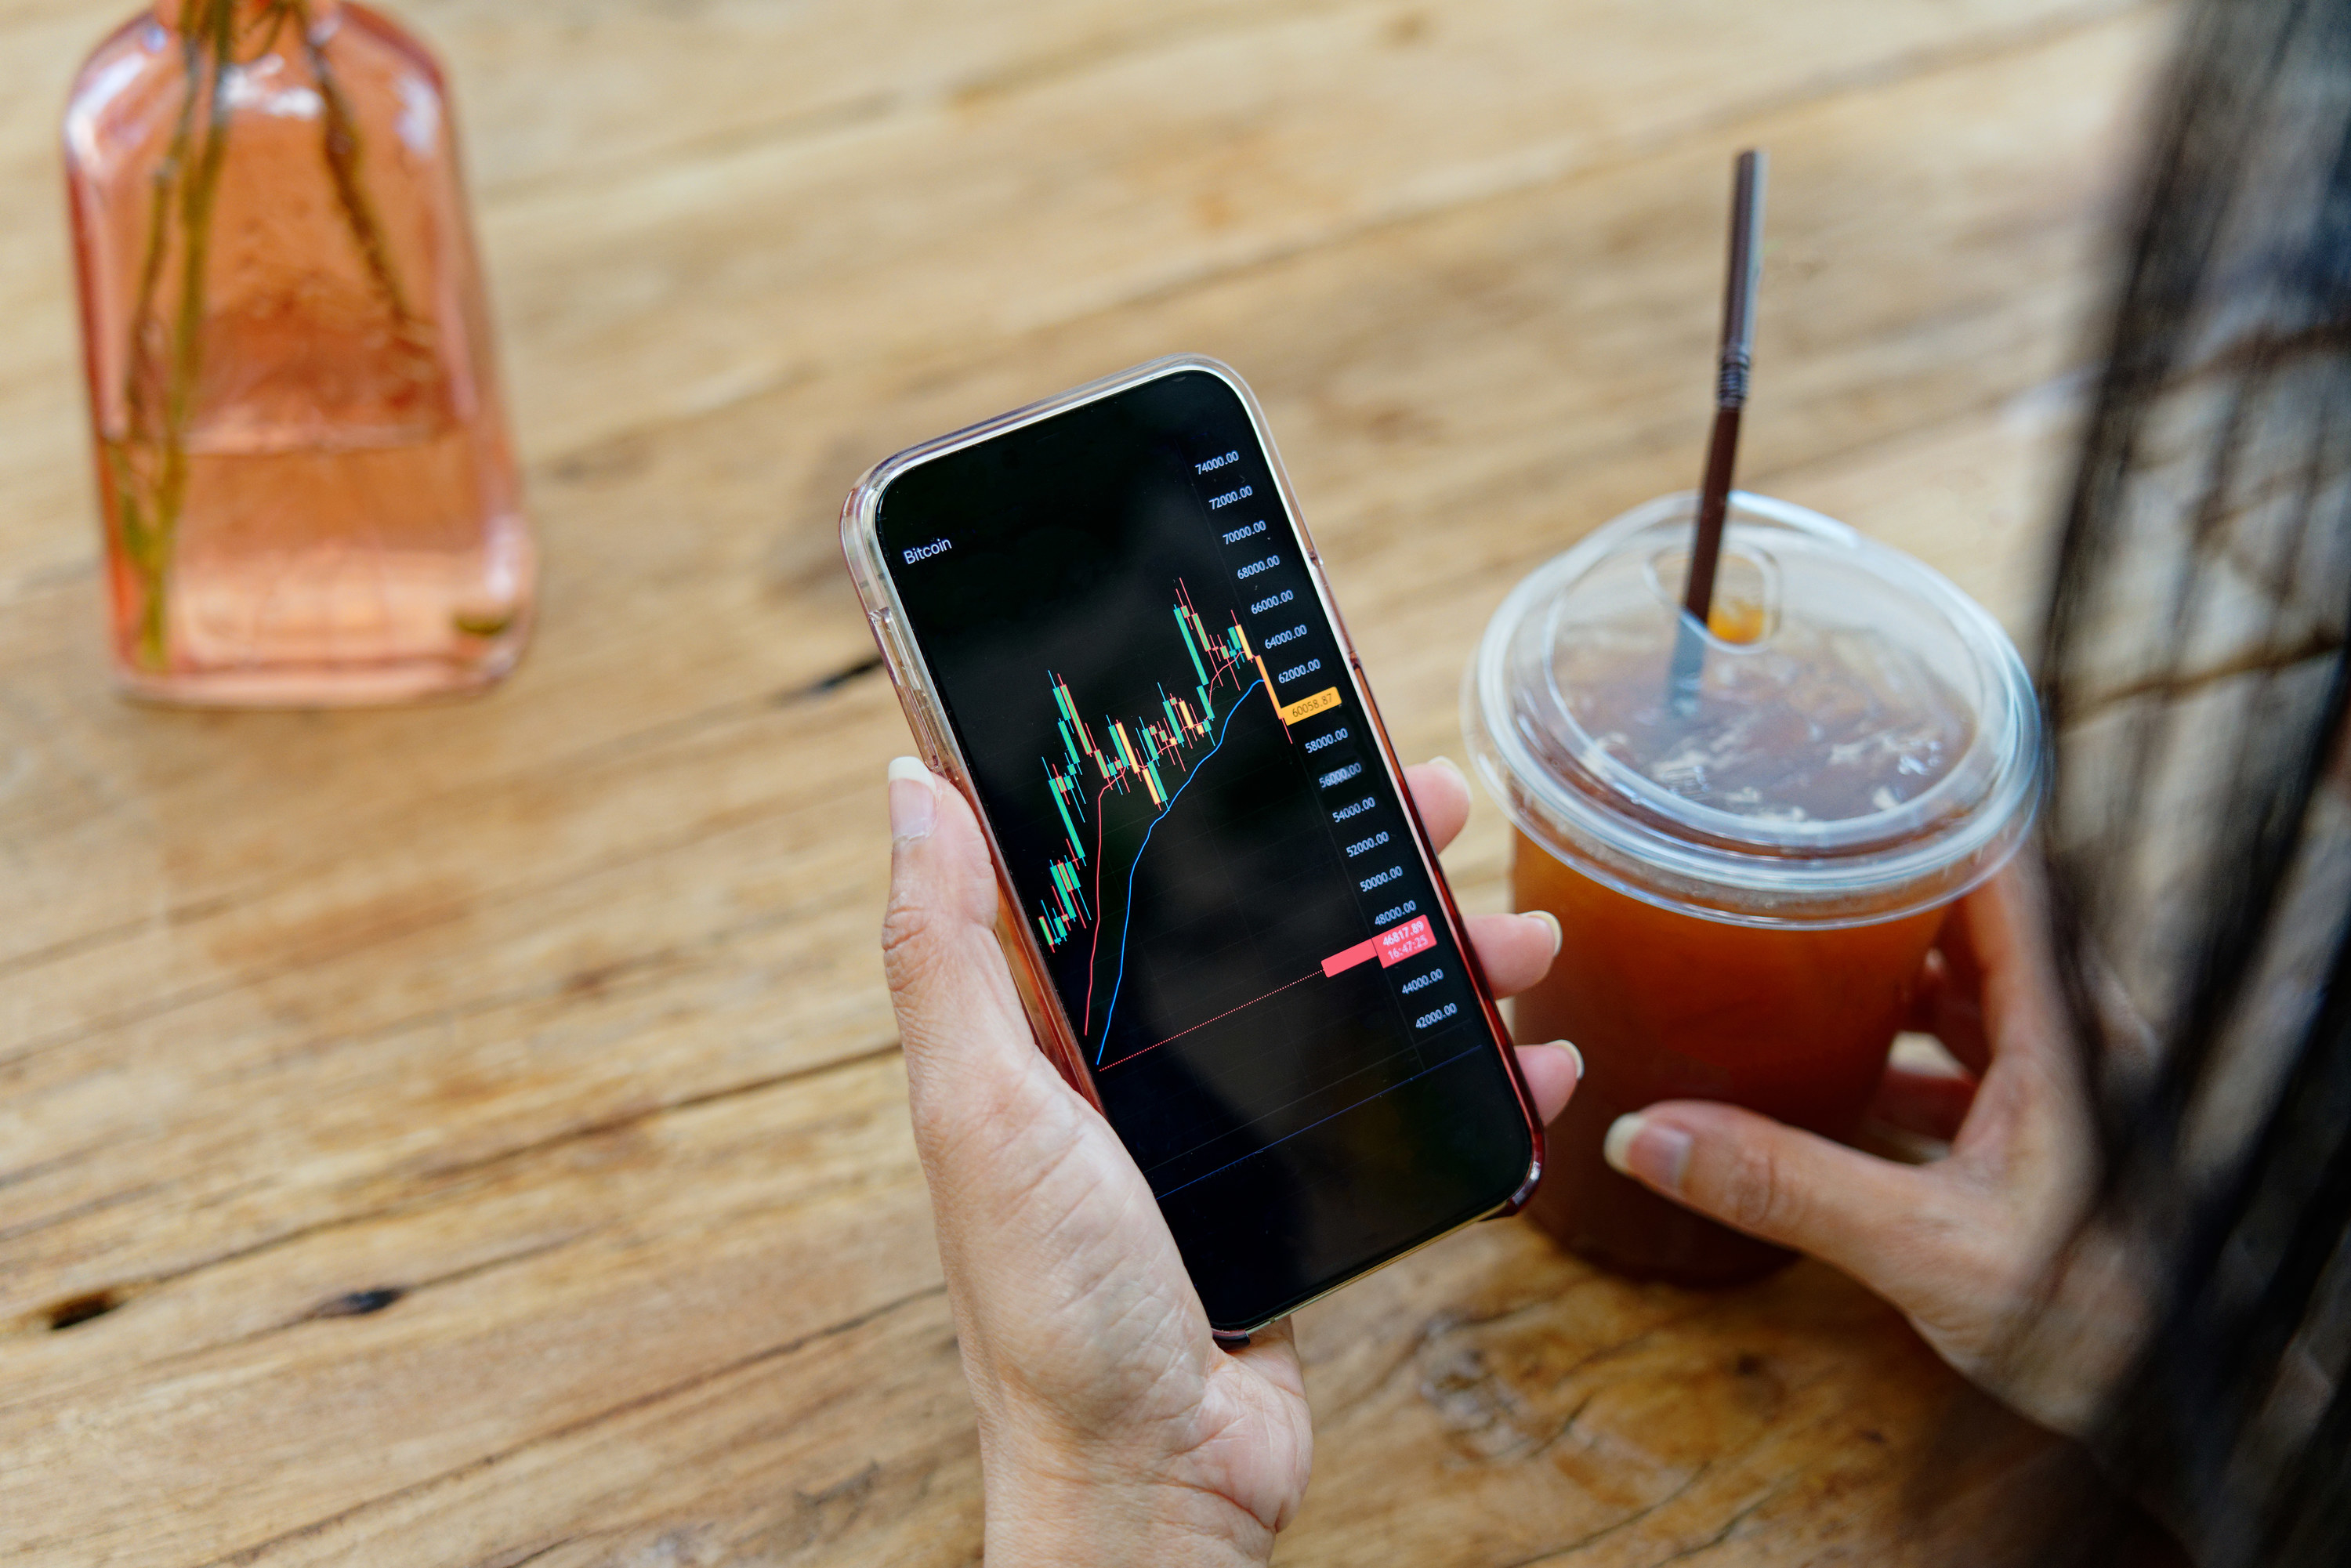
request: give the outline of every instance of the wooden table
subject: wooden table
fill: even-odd
[[[546,568],[543,629],[521,673],[487,700],[416,712],[235,716],[139,709],[111,696],[99,654],[97,554],[52,134],[67,80],[120,0],[0,0],[0,1561],[84,1564],[968,1563],[978,1552],[979,1475],[874,946],[886,864],[881,770],[905,738],[836,554],[840,497],[866,464],[910,442],[1158,352],[1198,349],[1233,361],[1260,389],[1402,748],[1458,752],[1458,678],[1485,618],[1517,575],[1625,506],[1694,481],[1705,424],[1729,152],[1760,141],[1775,160],[1749,481],[1921,553],[2026,629],[2113,221],[2169,13],[2095,0],[1000,0],[411,1],[455,72]],[[1997,1563],[2070,1455],[1962,1386],[1874,1299],[1817,1265],[1717,1296],[1626,1286],[1503,1224],[1454,1239],[1304,1315],[1319,1465],[1287,1563]],[[1489,805],[1447,860],[1468,903],[1499,905],[1506,841]]]

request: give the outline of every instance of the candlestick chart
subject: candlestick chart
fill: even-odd
[[[1165,678],[1156,683],[1158,703],[1123,718],[1103,715],[1097,725],[1084,718],[1067,680],[1056,672],[1046,672],[1059,751],[1040,758],[1047,789],[1065,835],[1064,847],[1047,865],[1052,894],[1031,915],[1047,946],[1057,951],[1081,933],[1095,931],[1101,903],[1101,814],[1108,799],[1143,795],[1155,816],[1165,811],[1187,778],[1201,747],[1215,741],[1221,695],[1228,707],[1263,677],[1263,668],[1236,615],[1212,632],[1179,579],[1168,611],[1186,664],[1171,667],[1176,691]]]

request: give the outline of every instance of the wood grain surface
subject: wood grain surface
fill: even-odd
[[[0,1561],[71,1565],[964,1563],[978,1556],[979,1475],[874,943],[887,857],[880,775],[906,738],[836,554],[839,501],[860,469],[900,446],[1149,356],[1190,349],[1230,360],[1260,391],[1400,747],[1457,751],[1458,674],[1486,617],[1519,574],[1626,506],[1694,482],[1706,423],[1729,153],[1767,144],[1775,177],[1745,483],[1825,509],[1939,565],[2029,635],[2044,537],[2168,10],[2099,0],[412,0],[454,74],[546,569],[543,627],[520,674],[486,700],[407,712],[221,716],[131,707],[110,694],[54,128],[78,58],[120,17],[91,0],[0,0]],[[2074,1459],[1949,1375],[1884,1305],[1818,1265],[1719,1295],[1617,1282],[1507,1223],[1457,1237],[1304,1314],[1318,1471],[1278,1560],[1297,1564],[1998,1563]],[[1488,804],[1447,862],[1467,904],[1499,905],[1506,835]]]

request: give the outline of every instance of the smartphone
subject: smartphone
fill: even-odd
[[[1122,1137],[1155,1196],[1217,1332],[1241,1335],[1467,1223],[1516,1208],[1541,1172],[1542,1130],[1253,397],[1235,371],[1213,360],[1186,356],[1149,363],[890,457],[859,482],[843,512],[844,552],[924,759],[971,799],[989,840],[1004,899],[1000,933],[1040,1045]]]

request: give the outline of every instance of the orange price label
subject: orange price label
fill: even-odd
[[[1285,725],[1294,725],[1307,718],[1339,706],[1342,700],[1339,689],[1334,686],[1280,708],[1280,715]]]

